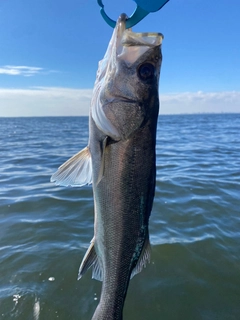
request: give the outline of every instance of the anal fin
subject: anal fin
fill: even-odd
[[[149,264],[150,262],[151,248],[149,238],[148,236],[146,240],[145,240],[143,248],[137,263],[131,274],[131,278],[132,280],[133,276],[141,272],[143,268],[145,268],[148,262]]]

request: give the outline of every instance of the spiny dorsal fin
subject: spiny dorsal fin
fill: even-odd
[[[145,241],[142,251],[136,266],[133,270],[131,274],[131,280],[133,276],[141,272],[143,268],[145,268],[148,262],[149,264],[150,262],[150,258],[151,248],[149,240],[149,236]]]
[[[88,147],[86,147],[76,154],[59,167],[57,171],[53,174],[51,178],[51,182],[55,182],[57,185],[66,186],[81,186],[92,183],[92,166],[91,155]]]

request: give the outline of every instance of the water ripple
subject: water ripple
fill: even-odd
[[[150,265],[138,276],[131,281],[124,312],[124,319],[157,319],[174,320],[191,319],[212,320],[239,319],[240,309],[239,303],[240,289],[240,257],[239,253],[240,241],[240,142],[239,138],[240,122],[240,115],[196,115],[160,116],[157,135],[157,170],[156,193],[150,223],[150,231],[152,247],[152,257]],[[0,246],[0,269],[1,277],[0,292],[1,318],[6,320],[47,319],[90,319],[94,311],[100,295],[101,284],[92,280],[90,271],[78,283],[76,279],[81,260],[93,236],[93,199],[91,187],[75,188],[63,188],[49,183],[50,176],[61,164],[87,144],[88,138],[88,118],[0,118],[0,150],[4,156],[0,156],[0,215],[1,223]]]

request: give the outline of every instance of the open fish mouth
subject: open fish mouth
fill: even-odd
[[[163,36],[163,34],[158,32],[133,32],[131,28],[127,29],[126,30],[126,25],[127,15],[123,13],[119,17],[116,30],[117,30],[117,41],[122,43],[120,44],[123,46],[147,46],[149,47],[154,46],[152,47],[158,46],[162,44]]]
[[[139,33],[133,32],[131,28],[127,29],[126,28],[126,21],[128,18],[126,14],[121,14],[118,20],[117,27],[117,33],[118,39],[120,39],[122,43],[122,45],[129,46],[157,46],[161,45],[162,41],[164,37],[162,33],[152,32],[147,32]]]
[[[116,30],[117,34],[116,47],[116,54],[119,58],[123,59],[128,66],[135,62],[138,57],[146,52],[150,48],[148,47],[152,47],[161,46],[163,38],[163,34],[159,33],[149,32],[137,33],[133,32],[131,28],[126,29],[126,22],[127,18],[126,14],[122,14],[119,18]]]

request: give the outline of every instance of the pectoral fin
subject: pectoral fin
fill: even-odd
[[[88,147],[86,147],[68,160],[58,168],[57,172],[54,173],[51,178],[51,182],[55,182],[57,185],[66,186],[81,186],[92,183],[92,166],[91,155]]]
[[[131,274],[131,280],[133,276],[141,272],[143,268],[145,268],[148,262],[149,264],[150,262],[150,258],[151,248],[149,240],[149,238],[148,237],[145,241],[142,251],[136,266],[133,270]]]
[[[78,276],[78,280],[85,274],[87,270],[93,266],[93,270],[92,277],[93,278],[97,280],[102,281],[103,280],[102,269],[100,266],[99,261],[94,248],[94,238],[93,238],[89,247],[84,257],[80,266]]]

